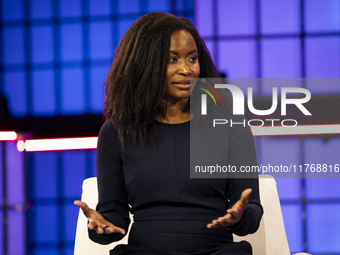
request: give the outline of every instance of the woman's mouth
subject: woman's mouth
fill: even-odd
[[[178,81],[172,83],[178,88],[181,89],[190,89],[190,80],[181,80],[183,81]]]

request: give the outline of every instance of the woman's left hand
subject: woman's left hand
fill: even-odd
[[[226,210],[227,214],[224,216],[214,220],[206,226],[209,228],[229,228],[238,223],[241,219],[244,211],[247,207],[248,203],[248,198],[250,194],[253,191],[250,188],[243,191],[240,198],[232,207],[233,208]]]

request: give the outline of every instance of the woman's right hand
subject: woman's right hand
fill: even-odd
[[[126,234],[125,230],[119,227],[114,226],[111,222],[107,221],[100,213],[93,209],[89,208],[87,204],[86,203],[79,200],[75,200],[77,201],[74,201],[74,204],[81,208],[84,214],[87,218],[89,222],[88,224],[88,228],[92,230],[95,230],[97,234],[103,234],[120,233],[124,235]]]

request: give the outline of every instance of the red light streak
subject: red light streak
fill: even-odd
[[[17,133],[13,131],[0,131],[0,141],[12,141],[17,139]]]
[[[19,151],[25,151],[29,152],[40,151],[73,150],[96,149],[97,143],[97,137],[84,137],[80,138],[71,138],[49,139],[32,139],[24,141],[20,139],[17,143],[17,147]],[[299,136],[308,135],[321,135],[336,134],[340,134],[340,124],[330,124],[328,125],[304,125],[292,127],[284,127],[280,126],[270,127],[251,127],[252,132],[254,136],[284,136],[301,135]]]
[[[24,141],[18,140],[17,147],[20,152],[24,150],[28,152],[39,151],[47,151],[70,150],[75,150],[92,149],[96,149],[97,145],[97,137],[86,137],[82,138],[72,138],[50,139],[33,139]]]
[[[326,125],[303,125],[292,127],[281,127],[283,126],[268,127],[262,126],[264,127],[251,127],[252,132],[254,136],[274,136],[295,135],[319,135],[336,134],[340,134],[340,125],[338,124],[330,124]]]

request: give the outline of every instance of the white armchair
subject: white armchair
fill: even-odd
[[[234,235],[235,241],[246,240],[251,243],[254,255],[290,255],[290,252],[285,231],[281,209],[277,191],[275,179],[271,176],[267,175],[259,177],[260,195],[261,203],[264,209],[264,214],[257,232],[253,234],[242,237]],[[127,244],[127,234],[123,239],[118,242],[113,243],[109,245],[101,245],[93,242],[88,238],[87,221],[81,210],[79,210],[74,251],[74,255],[90,255],[94,254],[101,255],[108,255],[110,249],[111,249],[118,244]],[[82,201],[86,202],[91,208],[95,208],[98,200],[97,182],[96,177],[84,179],[83,186]],[[308,253],[297,253],[296,255],[308,255]]]

